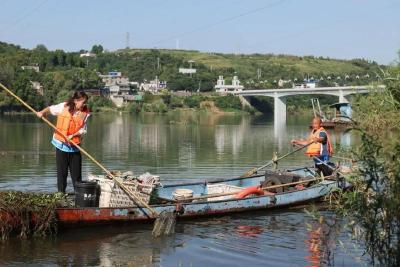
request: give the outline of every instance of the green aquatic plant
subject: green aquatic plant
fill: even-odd
[[[40,193],[28,193],[13,191],[0,191],[0,231],[1,239],[4,240],[9,237],[11,233],[16,233],[21,238],[25,238],[32,235],[37,236],[44,236],[58,232],[57,231],[56,209],[64,199],[65,201],[66,195],[61,193],[50,194]]]

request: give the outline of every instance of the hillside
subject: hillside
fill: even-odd
[[[160,80],[167,81],[168,90],[176,91],[181,90],[206,92],[214,90],[214,85],[219,75],[223,75],[229,85],[232,76],[237,75],[246,89],[268,88],[277,87],[276,81],[280,79],[301,81],[308,76],[317,78],[331,76],[331,80],[326,79],[320,83],[320,86],[363,84],[369,83],[375,79],[376,73],[380,73],[379,68],[386,68],[376,63],[361,59],[347,60],[339,60],[309,56],[305,57],[265,54],[239,55],[216,53],[207,53],[195,51],[152,49],[126,49],[110,52],[104,51],[102,45],[94,45],[92,51],[97,56],[88,58],[79,57],[82,50],[78,52],[66,52],[60,49],[53,51],[48,50],[44,45],[39,45],[33,49],[24,49],[16,45],[0,42],[0,81],[13,88],[17,94],[39,108],[47,104],[63,99],[72,90],[99,88],[103,86],[97,73],[106,73],[113,70],[120,71],[132,81],[142,82],[151,80],[158,76]],[[0,92],[0,109],[13,109],[20,106]],[[189,67],[188,60],[194,60],[193,66],[198,71],[191,77],[177,72],[180,67]],[[38,81],[43,87],[43,96],[39,96],[32,88],[31,81]],[[39,67],[40,72],[21,70],[23,65],[33,65]],[[258,69],[261,76],[257,77]],[[364,78],[367,73],[370,78]],[[357,75],[362,78],[356,80]],[[335,78],[341,76],[340,80]],[[348,75],[347,79],[343,78]]]
[[[372,75],[379,72],[377,63],[363,59],[341,60],[319,57],[307,56],[303,57],[288,55],[258,54],[240,54],[240,55],[216,53],[210,53],[194,51],[176,50],[160,50],[138,49],[127,49],[117,51],[120,53],[126,53],[132,55],[141,55],[157,51],[162,55],[168,55],[180,59],[185,62],[191,60],[195,61],[194,68],[198,64],[203,65],[215,72],[228,72],[233,70],[242,80],[247,79],[257,79],[257,69],[261,69],[261,79],[276,79],[283,78],[285,79],[302,78],[308,75],[317,77],[324,76],[340,76],[348,75],[359,76],[367,74]]]

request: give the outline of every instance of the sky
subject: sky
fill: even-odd
[[[82,49],[89,49],[95,44],[101,44],[107,50],[114,50],[127,47],[127,33],[129,33],[129,48],[177,48],[212,52],[235,53],[265,53],[321,56],[340,59],[363,58],[383,64],[389,64],[397,60],[400,47],[400,0],[219,0],[115,0],[111,1],[95,0],[0,0],[0,41],[16,44],[26,48],[32,48],[39,44],[43,44],[49,49],[63,49],[67,51],[78,51]]]

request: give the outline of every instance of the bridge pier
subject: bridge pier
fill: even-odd
[[[345,97],[343,90],[339,90],[339,103],[349,103],[348,99]]]
[[[286,97],[274,96],[274,124],[275,126],[279,125],[283,125],[286,124]]]

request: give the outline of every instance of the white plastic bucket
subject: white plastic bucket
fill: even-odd
[[[187,189],[176,189],[173,193],[173,199],[176,200],[183,200],[188,198],[192,198],[193,196],[193,190]]]

